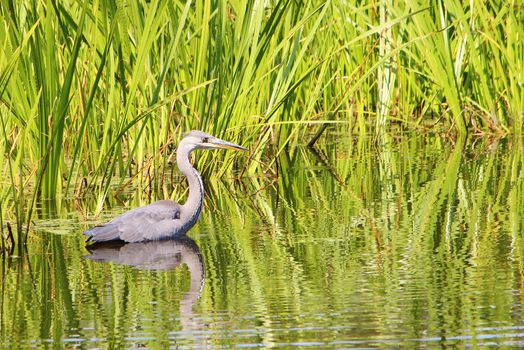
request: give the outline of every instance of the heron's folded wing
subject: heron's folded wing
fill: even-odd
[[[184,226],[180,219],[167,219],[153,224],[149,226],[143,228],[143,231],[138,235],[141,242],[142,241],[153,241],[157,240],[170,239],[174,238],[179,237],[184,234],[188,230],[184,230]],[[135,238],[135,236],[131,237],[126,236],[124,240],[130,241]]]
[[[145,206],[134,209],[129,211],[110,221],[108,224],[119,224],[129,222],[131,222],[145,218],[148,222],[154,220],[159,221],[171,218],[175,218],[179,215],[181,206],[177,203],[173,201],[169,200],[160,200]]]
[[[165,233],[165,222],[171,221],[179,217],[180,213],[180,205],[172,201],[159,201],[149,205],[132,210],[112,220],[105,225],[96,227],[86,231],[85,234],[90,236],[90,240],[97,242],[99,241],[122,240],[129,242],[140,242],[146,240],[155,240],[159,233]]]
[[[157,240],[167,238],[175,234],[181,225],[179,219],[180,207],[177,205],[173,206],[161,205],[155,204],[137,209],[132,214],[127,216],[118,222],[118,227],[120,239],[129,242],[139,242],[149,240]]]

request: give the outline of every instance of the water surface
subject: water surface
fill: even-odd
[[[520,142],[454,142],[431,136],[419,137],[409,136],[373,141],[335,137],[314,151],[301,147],[290,149],[278,158],[278,173],[269,171],[263,177],[237,182],[211,182],[205,212],[187,240],[86,249],[81,232],[89,226],[106,220],[128,209],[111,203],[99,218],[88,220],[70,204],[51,208],[42,203],[25,255],[3,259],[1,275],[0,329],[2,347],[43,347],[156,348],[276,347],[347,348],[520,346],[524,345],[523,294],[523,256],[524,199],[523,150]],[[130,206],[138,205],[136,199],[128,201]]]

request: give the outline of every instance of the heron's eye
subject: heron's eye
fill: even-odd
[[[205,138],[202,138],[202,143],[208,143],[209,139],[207,137],[203,137]]]

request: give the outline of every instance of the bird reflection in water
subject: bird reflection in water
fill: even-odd
[[[205,267],[201,252],[196,242],[186,236],[178,239],[132,243],[127,243],[120,241],[97,243],[87,246],[90,253],[86,258],[96,262],[110,262],[123,265],[132,266],[137,269],[160,270],[166,270],[175,269],[184,264],[187,265],[190,276],[190,284],[189,291],[184,294],[180,302],[180,320],[183,330],[190,333],[200,329],[204,325],[200,325],[192,310],[195,303],[200,297],[204,286],[205,278]]]

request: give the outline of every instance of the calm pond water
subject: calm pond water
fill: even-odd
[[[295,347],[312,348],[422,348],[499,346],[504,347],[524,346],[524,241],[524,197],[523,150],[521,141],[455,143],[432,136],[386,138],[380,142],[334,138],[315,151],[298,146],[279,156],[278,175],[271,173],[237,182],[210,182],[205,212],[186,240],[86,248],[81,232],[88,227],[106,220],[128,209],[109,201],[100,217],[90,220],[70,202],[40,207],[25,255],[3,259],[1,272],[0,331],[2,347],[163,348]],[[130,208],[146,203],[136,198],[129,202]]]

